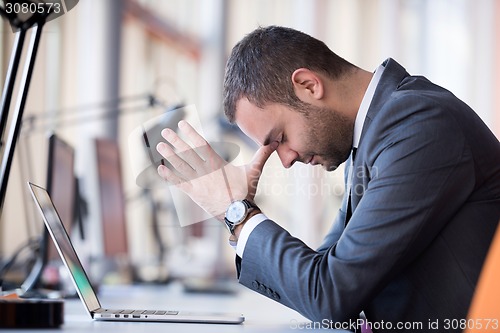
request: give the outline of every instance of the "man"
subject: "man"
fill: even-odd
[[[194,150],[171,130],[161,132],[170,145],[161,142],[156,149],[171,163],[172,169],[161,165],[157,171],[166,180],[183,190],[204,209],[225,222],[231,230],[230,242],[236,247],[240,283],[297,311],[316,322],[344,323],[355,320],[363,311],[374,331],[461,330],[451,322],[465,319],[482,265],[500,218],[500,145],[498,140],[471,109],[448,91],[419,76],[411,76],[393,59],[386,60],[374,73],[360,69],[336,55],[323,43],[303,33],[287,28],[273,26],[258,29],[248,35],[235,46],[227,63],[224,84],[224,105],[226,116],[261,146],[251,163],[243,170],[225,163],[186,122],[178,124],[194,146],[205,148]],[[253,202],[258,179],[267,159],[275,150],[286,168],[297,162],[320,164],[329,172],[348,159],[346,171],[346,193],[341,209],[321,247],[315,251],[265,216]]]

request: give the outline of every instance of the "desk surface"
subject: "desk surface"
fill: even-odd
[[[235,294],[220,295],[216,294],[190,293],[184,292],[181,285],[176,283],[165,286],[150,285],[128,286],[103,286],[99,293],[99,299],[103,307],[112,308],[136,308],[184,310],[205,312],[209,311],[241,313],[245,316],[245,322],[240,325],[169,323],[139,322],[109,322],[95,321],[90,318],[79,299],[65,300],[65,322],[59,329],[49,330],[43,330],[44,333],[61,332],[118,332],[122,333],[137,332],[159,333],[172,332],[194,332],[198,333],[211,332],[223,333],[228,332],[271,332],[275,333],[300,331],[308,322],[305,318],[296,312],[284,306],[239,285]],[[25,332],[30,330],[1,330],[6,333]],[[309,326],[308,331],[315,331]]]

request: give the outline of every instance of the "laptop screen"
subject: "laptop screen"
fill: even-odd
[[[89,312],[95,311],[100,308],[99,302],[87,276],[73,246],[56,209],[48,193],[45,189],[31,183],[28,183],[33,197],[42,215],[47,228],[64,263],[69,270],[78,293],[80,297],[85,304]]]

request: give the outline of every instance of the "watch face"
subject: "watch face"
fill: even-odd
[[[236,223],[241,221],[245,215],[246,213],[246,208],[245,204],[241,201],[236,201],[232,203],[231,203],[226,212],[226,216],[227,220],[233,223]]]

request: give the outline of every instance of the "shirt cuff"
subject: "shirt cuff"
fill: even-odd
[[[237,243],[236,248],[236,252],[239,257],[243,259],[243,253],[248,239],[251,233],[257,225],[264,221],[268,219],[267,216],[262,213],[260,213],[253,216],[247,221],[246,221],[241,230]]]

